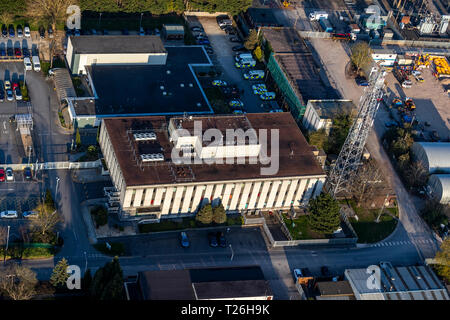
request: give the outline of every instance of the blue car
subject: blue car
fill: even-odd
[[[12,38],[16,37],[15,36],[15,30],[13,25],[10,25],[9,28],[9,36]]]
[[[190,245],[190,243],[187,235],[186,232],[181,232],[180,235],[180,243],[183,248],[188,248]]]

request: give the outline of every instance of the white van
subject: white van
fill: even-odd
[[[40,61],[38,56],[32,56],[32,62],[34,71],[39,71],[41,70]]]
[[[238,62],[243,59],[253,59],[253,57],[251,53],[242,53],[235,56],[235,61]]]
[[[322,18],[328,19],[328,13],[324,11],[315,11],[311,13],[310,12],[309,17],[310,21],[316,21],[321,19]]]
[[[31,61],[29,57],[25,57],[24,60],[24,62],[25,70],[30,71],[28,70],[32,70],[32,66]]]
[[[249,80],[260,79],[264,78],[265,72],[262,70],[251,70],[247,73],[246,73],[243,75],[244,79]]]

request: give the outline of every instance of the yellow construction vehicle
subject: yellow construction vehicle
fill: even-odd
[[[286,8],[290,7],[291,4],[289,0],[284,0],[282,3],[283,7]]]

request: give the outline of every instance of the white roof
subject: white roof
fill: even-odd
[[[413,152],[416,159],[422,161],[428,171],[432,173],[435,171],[442,171],[450,173],[450,142],[416,142],[413,146]]]
[[[432,192],[432,196],[434,197],[440,202],[444,204],[450,203],[450,174],[435,174],[430,176],[428,184],[430,185]]]

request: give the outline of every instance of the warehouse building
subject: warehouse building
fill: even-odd
[[[430,268],[426,266],[393,267],[391,263],[387,262],[381,262],[379,266],[379,282],[373,274],[373,280],[368,278],[372,275],[365,269],[348,269],[344,271],[345,276],[353,290],[356,300],[450,300],[449,295],[445,287]]]
[[[392,67],[396,61],[397,57],[397,55],[394,50],[388,49],[383,49],[372,49],[372,58],[375,62],[381,66]]]
[[[450,142],[415,142],[412,147],[413,156],[416,161],[421,161],[425,168],[430,174],[435,173],[450,173]]]
[[[132,53],[124,56],[123,64],[112,64],[100,63],[84,64],[83,68],[91,96],[84,98],[68,98],[69,112],[72,121],[80,128],[94,127],[98,125],[103,117],[154,115],[212,114],[213,110],[197,77],[196,72],[208,72],[213,65],[202,46],[184,46],[163,46],[165,58],[159,62],[163,64],[143,64],[127,63],[127,57],[133,57]],[[139,37],[145,43],[149,37]],[[112,50],[113,45],[101,46]],[[103,39],[103,37],[91,36],[95,39]],[[124,39],[129,39],[125,35]]]
[[[194,215],[200,207],[208,203],[215,205],[221,203],[229,214],[258,209],[262,210],[285,209],[306,205],[311,198],[320,194],[326,176],[313,153],[292,117],[289,113],[265,113],[236,116],[207,116],[172,118],[168,120],[160,116],[103,119],[100,131],[99,143],[116,190],[115,196],[121,207],[119,215],[121,219],[127,219],[157,222],[161,219]],[[217,141],[228,141],[225,145],[210,146],[201,138],[212,128],[219,136]],[[234,132],[244,132],[247,136],[244,140],[229,138],[229,131]],[[266,144],[264,140],[265,134],[270,142]],[[202,126],[199,132],[197,125]],[[275,167],[274,171],[267,171]]]
[[[434,174],[429,177],[428,184],[430,188],[429,190],[431,197],[442,204],[450,204],[450,174]]]
[[[131,35],[129,36],[72,36],[68,38],[66,59],[73,74],[86,74],[86,66],[90,66],[94,64],[101,65],[122,65],[124,64],[128,65],[132,64],[141,65],[163,65],[166,63],[167,53],[159,36],[148,36],[144,37]]]
[[[183,40],[185,34],[183,25],[165,24],[164,23],[162,30],[162,34],[165,40]]]
[[[137,278],[137,282],[125,282],[125,290],[128,300],[273,300],[273,293],[268,281],[264,277],[263,272],[259,266],[244,266],[242,267],[226,267],[178,270],[163,270],[139,272]]]
[[[260,31],[263,36],[263,45],[266,56],[268,59],[267,67],[270,72],[271,79],[275,82],[280,91],[283,100],[289,107],[294,118],[299,122],[305,113],[307,102],[312,99],[339,99],[339,95],[334,88],[326,85],[320,75],[318,67],[309,48],[304,40],[294,28],[261,28]]]
[[[350,100],[346,100],[338,99],[336,100],[309,100],[307,104],[305,113],[303,117],[302,124],[303,128],[309,131],[315,131],[323,129],[329,134],[333,124],[333,120],[336,116],[348,114],[349,115],[355,115],[357,110],[355,104]]]

